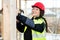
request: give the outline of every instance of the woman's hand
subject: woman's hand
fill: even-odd
[[[16,19],[16,23],[19,23],[19,20]]]

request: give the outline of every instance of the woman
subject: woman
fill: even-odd
[[[17,22],[17,28],[19,31],[24,33],[24,40],[46,40],[46,36],[45,35],[47,28],[47,23],[45,19],[44,17],[43,19],[44,11],[45,13],[45,8],[43,4],[40,2],[35,3],[32,7],[32,17],[33,15],[32,19],[30,19],[24,16],[19,13],[16,18],[18,18],[16,19],[20,22]]]

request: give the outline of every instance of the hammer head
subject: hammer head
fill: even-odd
[[[23,13],[25,12],[21,9],[19,9],[20,13],[22,13],[23,11]]]

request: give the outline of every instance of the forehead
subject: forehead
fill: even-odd
[[[40,9],[37,7],[33,7],[31,8]]]

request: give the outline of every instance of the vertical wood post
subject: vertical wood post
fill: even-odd
[[[16,0],[3,0],[3,40],[16,40]]]

